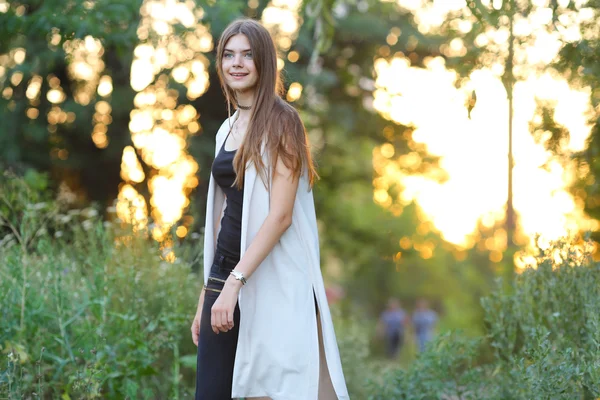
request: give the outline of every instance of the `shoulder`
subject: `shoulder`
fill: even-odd
[[[291,105],[281,98],[279,98],[274,102],[270,117],[269,118],[274,129],[282,134],[288,133],[291,130],[299,129],[303,130],[304,126],[297,110]]]

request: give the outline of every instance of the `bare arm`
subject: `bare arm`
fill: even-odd
[[[271,206],[267,217],[247,250],[235,269],[235,270],[243,273],[247,280],[267,256],[281,237],[290,226],[292,222],[292,216],[296,193],[298,186],[298,180],[292,178],[292,172],[279,160],[276,167],[270,196]],[[230,277],[236,282],[234,278]]]

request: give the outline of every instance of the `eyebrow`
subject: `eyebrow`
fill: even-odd
[[[240,51],[243,53],[252,51],[250,50],[252,49],[250,49],[245,49]],[[224,51],[225,52],[234,52],[234,50],[229,49],[225,48]]]

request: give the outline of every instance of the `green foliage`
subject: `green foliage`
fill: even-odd
[[[26,252],[32,245],[37,237],[46,233],[48,224],[52,222],[52,217],[56,215],[57,209],[56,205],[49,202],[47,187],[48,183],[46,175],[29,169],[22,179],[18,179],[12,172],[5,172],[0,178],[0,232],[1,242],[6,246],[17,244]],[[41,214],[45,217],[40,218]]]
[[[105,39],[105,45],[122,49],[128,47],[137,39],[136,33],[137,25],[131,22],[138,20],[142,0],[104,0],[91,2],[79,1],[37,0],[39,1],[11,1],[11,6],[6,13],[0,13],[0,37],[4,38],[17,37],[21,35],[32,35],[32,37],[44,37],[54,30],[64,36],[65,39],[82,38],[88,35]],[[0,53],[7,51],[12,43],[8,41],[0,41]]]
[[[600,306],[600,264],[595,263],[569,243],[561,242],[540,253],[537,259],[539,268],[527,270],[517,276],[507,292],[501,284],[494,292],[482,300],[487,328],[487,336],[468,340],[463,334],[444,334],[435,341],[408,368],[390,371],[381,381],[373,381],[370,399],[440,399],[444,398],[473,399],[594,399],[600,397],[600,318],[597,312]],[[482,356],[491,350],[493,357],[490,362],[482,363]]]
[[[466,339],[457,334],[447,333],[439,337],[429,345],[426,351],[406,369],[400,369],[392,370],[385,374],[380,381],[372,381],[370,386],[371,390],[369,400],[432,399],[448,398],[469,399],[480,399],[486,377],[485,372],[482,368],[474,366],[480,343],[479,339]]]
[[[600,397],[600,346],[600,317],[597,312],[600,302],[600,264],[594,263],[567,243],[559,243],[538,255],[538,268],[527,270],[516,278],[512,293],[495,292],[482,302],[486,312],[486,321],[489,327],[490,342],[500,369],[520,383],[504,388],[510,396],[518,397],[523,393],[556,394],[565,399]]]
[[[104,223],[90,210],[57,213],[50,219],[48,209],[57,210],[58,206],[49,201],[45,207],[28,206],[33,189],[21,179],[12,178],[0,186],[10,185],[12,197],[6,201],[10,209],[25,211],[7,216],[3,210],[3,223],[19,234],[10,238],[4,237],[0,244],[0,309],[3,317],[0,321],[0,397],[29,397],[35,395],[46,398],[130,398],[176,398],[189,394],[193,389],[194,376],[189,367],[189,358],[195,359],[195,348],[191,340],[189,330],[198,295],[199,279],[185,262],[166,263],[163,259],[164,249],[141,232],[136,233]],[[47,220],[46,229],[38,229]],[[20,245],[25,240],[28,246]]]
[[[375,377],[376,368],[373,362],[370,358],[369,345],[369,331],[368,326],[361,322],[356,316],[342,317],[338,309],[332,306],[332,312],[340,354],[347,386],[349,392],[350,398],[357,399],[367,399],[367,381]]]

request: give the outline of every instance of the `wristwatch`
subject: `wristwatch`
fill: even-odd
[[[243,274],[243,273],[233,270],[229,273],[235,277],[235,279],[241,281],[243,285],[245,285],[247,281]]]

